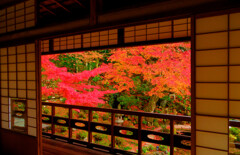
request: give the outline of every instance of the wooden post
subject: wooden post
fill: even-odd
[[[170,155],[173,155],[174,153],[174,120],[170,119]]]
[[[69,111],[69,117],[68,121],[69,129],[69,141],[68,139],[69,143],[72,143],[72,139],[71,141],[72,137],[72,129],[71,125],[72,113],[72,109],[70,106]]]
[[[90,147],[92,142],[92,134],[91,129],[92,115],[92,110],[89,109],[89,113],[88,116],[89,114],[88,119],[88,147]]]
[[[112,117],[111,122],[111,152],[113,153],[114,152],[115,144],[114,128],[115,120],[115,114],[113,111],[111,114],[111,119]]]
[[[97,0],[90,0],[90,22],[89,20],[90,23],[88,24],[92,25],[96,25],[97,23]]]
[[[138,115],[138,154],[141,155],[142,153],[142,142],[141,137],[142,123],[142,116],[140,115]]]
[[[54,140],[55,128],[54,121],[55,111],[55,107],[56,106],[52,105],[52,119],[51,117],[52,121],[52,137]]]

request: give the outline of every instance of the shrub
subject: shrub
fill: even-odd
[[[60,132],[66,132],[68,129],[68,127],[61,127],[60,130]]]
[[[79,118],[87,119],[86,118],[86,114],[84,112],[80,112],[79,114]]]
[[[167,149],[168,147],[164,145],[159,145],[159,150],[162,151],[167,151]]]
[[[119,147],[124,144],[124,140],[122,138],[116,137],[115,140],[116,145],[120,146]]]
[[[107,138],[107,135],[103,134],[98,134],[98,133],[94,135],[93,136],[95,140],[96,141],[100,141]]]
[[[50,112],[48,108],[47,107],[43,107],[42,110],[43,114],[49,114]]]
[[[147,121],[145,119],[144,121],[143,119],[142,124],[147,125]]]
[[[76,135],[76,138],[80,140],[84,140],[87,136],[87,132],[86,131],[82,131],[80,133],[79,131]]]
[[[110,118],[109,114],[104,114],[102,117],[103,121],[108,120]]]
[[[132,148],[128,146],[126,147],[124,147],[123,150],[128,151],[126,150],[131,150]]]
[[[240,141],[240,129],[235,127],[231,127],[230,129],[229,127],[230,133],[231,136],[232,134],[232,137],[236,137],[234,139],[234,141]]]
[[[150,152],[156,150],[156,148],[152,145],[146,145],[148,146],[143,146],[142,148],[142,152],[145,153]]]
[[[156,121],[154,121],[153,124],[155,127],[159,127],[160,126],[158,122]]]
[[[96,119],[98,121],[99,116],[98,115],[96,112],[93,116],[93,119]]]

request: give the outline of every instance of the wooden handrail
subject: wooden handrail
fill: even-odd
[[[74,105],[61,104],[57,103],[46,102],[42,102],[42,105],[47,105],[52,106],[54,104],[55,107],[61,107],[75,109],[89,110],[94,111],[108,112],[113,113],[118,113],[123,114],[134,115],[148,117],[161,118],[165,119],[169,119],[183,121],[191,121],[191,117],[189,116],[174,115],[168,114],[162,114],[156,113],[144,112],[132,111],[126,110],[112,109],[106,108],[90,107]]]

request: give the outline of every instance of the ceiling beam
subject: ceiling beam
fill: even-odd
[[[46,7],[44,5],[40,4],[40,8],[41,7],[51,14],[56,16],[56,14]]]
[[[69,10],[60,3],[59,2],[55,0],[50,0],[55,3],[60,7],[64,9],[65,11],[70,12],[72,11]]]
[[[79,1],[80,0],[72,0],[75,2],[80,6],[84,8],[86,8],[85,4],[84,6],[83,3],[79,2]]]

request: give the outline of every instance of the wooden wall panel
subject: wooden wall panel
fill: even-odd
[[[16,155],[20,154],[29,155],[37,155],[38,151],[37,144],[37,138],[33,136],[29,136],[4,129],[0,129],[0,141],[1,145],[0,146],[1,154],[6,155]],[[24,143],[23,141],[24,139]]]

